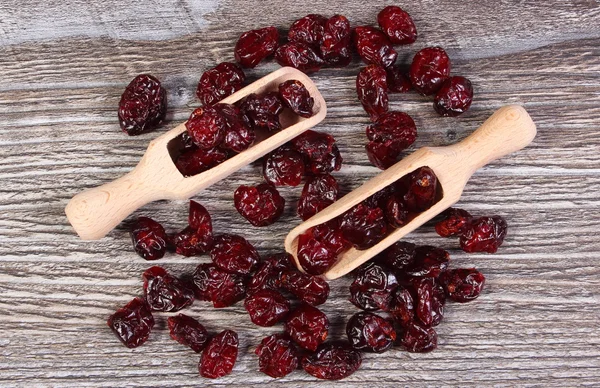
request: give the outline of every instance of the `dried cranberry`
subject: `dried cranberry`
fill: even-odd
[[[278,46],[279,34],[276,28],[271,26],[246,32],[240,36],[236,44],[234,52],[236,61],[244,67],[253,68],[261,61],[274,53]]]
[[[300,346],[311,351],[315,351],[320,344],[324,342],[328,335],[329,321],[326,315],[318,309],[308,304],[303,304],[292,312],[286,321],[285,328],[286,333]]]
[[[440,275],[440,280],[449,298],[457,302],[468,302],[474,300],[480,295],[485,283],[485,276],[474,268],[460,268],[458,269],[449,270]]]
[[[434,172],[428,167],[421,167],[399,180],[398,184],[405,186],[406,193],[403,198],[405,205],[409,211],[420,212],[427,210],[436,202],[437,188],[437,178]]]
[[[298,203],[297,212],[300,217],[305,221],[337,200],[339,188],[336,180],[329,174],[319,176],[309,177],[303,189]]]
[[[353,315],[348,322],[346,328],[348,339],[352,347],[357,350],[381,353],[391,348],[396,338],[396,333],[391,323],[387,320],[375,314],[368,312],[360,312]]]
[[[359,54],[365,63],[378,65],[384,68],[386,68],[394,64],[397,58],[397,54],[387,36],[377,28],[369,26],[357,26],[354,31],[354,40],[358,54]]]
[[[259,255],[255,248],[244,238],[237,235],[227,234],[223,234],[216,237],[211,253],[212,260],[216,266],[225,271],[231,273],[246,275],[254,271],[260,259]]]
[[[432,246],[420,246],[415,249],[415,258],[412,264],[406,269],[406,273],[411,276],[422,277],[431,277],[436,278],[444,271],[447,269],[450,260],[449,253],[443,249]]]
[[[472,221],[461,236],[460,241],[460,245],[463,250],[468,253],[479,252],[495,253],[499,247],[503,242],[507,232],[507,222],[500,216],[493,216],[491,217],[481,217]]]
[[[332,66],[345,67],[350,63],[352,58],[351,49],[351,32],[350,23],[347,18],[342,15],[335,15],[328,19],[324,26],[324,30],[323,39],[320,48],[321,55],[327,65]]]
[[[345,239],[336,219],[324,224],[318,225],[308,230],[299,236],[298,247],[298,259],[303,269],[308,273],[314,275],[319,275],[327,271],[336,261],[337,255],[350,248],[350,243]]]
[[[188,225],[195,229],[202,234],[209,234],[212,236],[213,229],[212,228],[212,220],[210,215],[206,208],[199,203],[192,200],[191,199],[189,204]]]
[[[202,107],[194,110],[185,125],[196,146],[204,150],[209,150],[221,144],[224,138],[226,130],[226,125],[224,117],[221,115],[219,110],[213,107]]]
[[[400,340],[400,342],[409,352],[424,353],[434,350],[437,346],[437,334],[433,328],[428,328],[424,327],[418,323],[412,322],[405,327],[404,333]]]
[[[226,160],[228,156],[226,151],[216,148],[208,150],[193,148],[181,154],[176,160],[175,164],[177,168],[183,176],[192,176],[208,170],[220,164]]]
[[[263,95],[250,94],[240,103],[240,109],[243,118],[247,125],[256,130],[263,130],[273,131],[281,129],[281,125],[279,119],[279,115],[283,110],[283,105],[277,92],[270,92]]]
[[[388,6],[379,12],[377,19],[381,29],[388,37],[392,43],[399,44],[410,44],[415,42],[417,38],[417,33],[415,25],[410,15],[399,7],[395,6]]]
[[[371,141],[365,147],[369,161],[375,166],[383,170],[387,169],[396,163],[398,159],[400,153],[395,150],[390,146],[383,143]]]
[[[137,297],[121,308],[108,318],[107,324],[113,331],[118,338],[129,348],[134,348],[141,345],[147,341],[155,322],[150,310],[144,299]]]
[[[166,252],[168,237],[162,225],[148,217],[139,217],[132,226],[130,232],[135,252],[146,260],[156,260],[162,258]]]
[[[368,126],[366,132],[368,139],[375,142],[384,143],[389,147],[398,152],[402,151],[414,143],[417,136],[417,131],[416,126],[412,118],[407,113],[395,111],[390,111],[380,116],[375,123]]]
[[[472,102],[473,96],[473,88],[471,83],[467,78],[459,76],[454,76],[444,81],[434,99],[434,108],[439,115],[444,116],[454,117],[459,115],[468,110]]]
[[[327,19],[321,15],[315,14],[309,14],[302,18],[295,21],[291,26],[288,33],[288,37],[289,41],[302,43],[317,49],[323,40],[324,30],[324,26],[327,21]]]
[[[252,322],[258,326],[267,327],[273,326],[287,315],[290,309],[290,302],[280,293],[274,290],[264,289],[256,292],[247,297],[244,303],[245,308],[249,314]]]
[[[194,273],[193,277],[193,281],[196,287],[196,297],[201,300],[208,300],[213,302],[214,307],[218,308],[227,307],[232,305],[243,298],[246,291],[245,278],[238,274],[234,274],[226,272],[220,269],[213,264],[200,264]]]
[[[373,194],[363,201],[364,204],[370,207],[374,208],[376,207],[385,208],[387,203],[388,199],[395,194],[396,190],[396,185],[389,185]]]
[[[407,223],[408,219],[409,213],[401,198],[397,196],[392,196],[388,201],[384,210],[385,217],[389,224],[394,227],[399,228],[403,226]]]
[[[444,291],[441,285],[433,278],[414,278],[412,284],[416,292],[416,315],[425,327],[437,326],[443,318],[445,299]]]
[[[353,282],[350,287],[350,292],[351,296],[350,301],[356,306],[364,310],[371,311],[382,309],[386,310],[392,298],[392,294],[398,286],[398,283],[395,275],[381,266],[373,262],[371,262],[360,267],[357,271]]]
[[[285,334],[277,334],[266,337],[262,340],[255,352],[259,359],[259,370],[271,377],[275,378],[284,377],[297,369],[299,361],[299,353],[296,347],[290,339]]]
[[[383,239],[388,234],[388,227],[382,209],[378,208],[371,208],[364,204],[360,203],[352,208],[342,216],[341,226],[341,230],[345,239],[352,243],[358,249],[366,249],[371,247]]]
[[[456,208],[449,208],[443,213],[444,219],[435,224],[435,231],[442,237],[458,236],[463,234],[471,223],[472,217],[467,211]]]
[[[334,343],[322,345],[314,354],[303,357],[302,362],[302,366],[305,371],[315,377],[327,380],[337,380],[342,379],[351,375],[360,367],[362,360],[360,353],[351,348],[347,343]]]
[[[408,242],[399,241],[392,245],[377,256],[377,260],[382,264],[396,271],[403,271],[414,262],[416,245]]]
[[[212,233],[209,235],[204,235],[198,232],[198,230],[190,226],[172,236],[171,240],[175,248],[176,253],[187,257],[200,255],[209,251],[213,244],[213,238]]]
[[[301,182],[304,175],[305,168],[302,155],[288,146],[283,145],[268,155],[263,160],[263,176],[267,182],[275,186],[298,186]]]
[[[251,294],[263,289],[271,289],[275,290],[282,285],[282,275],[284,271],[294,268],[291,255],[287,253],[272,255],[259,264],[258,269],[251,279],[248,285],[248,293]]]
[[[356,88],[359,99],[365,111],[369,114],[371,121],[375,121],[382,115],[388,111],[388,92],[387,77],[385,69],[377,65],[370,65],[361,69],[356,80]]]
[[[396,65],[386,69],[388,89],[389,93],[404,93],[409,92],[412,88],[408,74],[402,70],[402,66]]]
[[[324,133],[311,130],[308,130],[295,138],[291,142],[293,148],[302,154],[309,160],[321,160],[331,153],[335,144],[335,139],[331,135]]]
[[[158,266],[154,266],[146,270],[142,275],[144,283],[143,288],[146,301],[152,310],[174,312],[189,306],[194,302],[194,291],[183,282],[177,278],[171,275],[164,269]]]
[[[253,143],[256,137],[256,134],[253,129],[248,126],[242,116],[240,109],[233,105],[220,103],[213,106],[219,111],[225,122],[225,135],[221,147],[237,153],[241,152],[249,148]]]
[[[305,274],[297,271],[287,270],[282,273],[281,278],[281,288],[291,293],[303,302],[315,306],[325,303],[328,297],[330,290],[328,283],[322,278]]]
[[[228,62],[223,62],[213,68],[208,70],[203,73],[197,86],[196,95],[204,106],[209,106],[214,104],[229,96],[238,90],[242,88],[245,80],[245,75],[242,69],[234,63]]]
[[[403,287],[399,286],[393,293],[388,307],[386,311],[389,312],[393,319],[399,324],[404,327],[406,326],[414,320],[414,302],[410,291]]]
[[[139,135],[157,127],[164,120],[167,109],[167,96],[166,91],[161,85],[160,81],[152,75],[143,74],[135,77],[126,88],[121,97],[118,110],[118,116],[121,128],[124,132],[131,136]]]
[[[310,160],[307,164],[306,168],[308,173],[312,175],[319,175],[328,174],[334,171],[339,171],[342,165],[343,159],[339,151],[338,147],[334,144],[332,147],[332,151],[324,156],[321,160]]]
[[[311,97],[309,92],[301,82],[296,80],[289,80],[278,85],[280,99],[284,105],[291,109],[296,114],[302,117],[308,118],[314,114],[313,111],[314,99]]]
[[[200,375],[206,378],[219,378],[231,373],[237,359],[239,342],[237,333],[231,330],[225,330],[211,339],[208,345],[202,353],[199,364],[199,369]]]
[[[411,83],[416,90],[423,95],[430,95],[436,93],[441,87],[444,81],[449,77],[450,71],[450,60],[446,52],[441,47],[429,47],[421,50],[414,56],[409,73]]]
[[[290,42],[283,45],[278,48],[275,53],[275,60],[282,66],[290,66],[306,73],[316,72],[323,66],[324,62],[322,58],[309,46],[303,43],[295,42]]]
[[[285,204],[285,200],[279,193],[276,188],[268,184],[260,184],[257,186],[248,186],[242,185],[234,192],[234,201],[235,207],[239,213],[253,225],[258,227],[271,225],[282,215]]]
[[[178,315],[170,317],[167,320],[171,338],[180,343],[191,348],[194,352],[199,353],[206,347],[209,341],[210,337],[207,331],[202,324],[201,324],[195,319],[183,314],[178,314]]]

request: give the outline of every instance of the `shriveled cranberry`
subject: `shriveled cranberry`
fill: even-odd
[[[204,150],[209,150],[221,144],[224,138],[226,130],[226,125],[225,120],[218,110],[213,107],[202,107],[194,110],[185,125],[196,146]]]
[[[327,19],[321,15],[315,14],[310,14],[295,21],[291,26],[288,33],[288,37],[289,41],[302,43],[317,49],[323,40],[324,28]]]
[[[354,40],[357,51],[365,63],[370,64],[375,64],[385,68],[393,65],[397,58],[397,53],[387,36],[380,30],[374,27],[368,26],[359,26],[354,29]]]
[[[367,138],[372,141],[383,143],[398,152],[402,151],[414,143],[417,137],[417,131],[416,126],[412,118],[407,113],[395,111],[391,111],[381,115],[375,123],[368,126],[366,130]]]
[[[460,245],[463,250],[468,253],[479,252],[495,253],[499,247],[503,242],[507,232],[507,222],[500,216],[494,216],[490,217],[481,217],[472,221],[470,225],[465,230],[460,239]]]
[[[396,163],[398,159],[400,153],[395,150],[390,146],[383,143],[376,142],[370,141],[365,147],[369,161],[375,166],[383,170],[387,169]]]
[[[344,67],[348,65],[352,59],[351,48],[351,32],[350,23],[346,17],[342,15],[334,15],[325,22],[323,38],[320,48],[321,55],[327,65],[332,66]]]
[[[199,233],[198,230],[190,226],[188,226],[183,230],[173,235],[171,239],[173,245],[174,245],[176,253],[187,257],[200,255],[209,251],[213,244],[213,238],[212,233],[209,235]]]
[[[411,90],[412,88],[408,74],[409,73],[404,72],[401,66],[396,65],[390,67],[386,69],[388,89],[389,93],[405,93]]]
[[[135,252],[146,260],[156,260],[162,258],[166,251],[168,238],[166,233],[161,224],[147,217],[139,217],[132,226],[130,232]]]
[[[415,256],[413,263],[406,268],[406,273],[411,276],[422,277],[438,277],[441,273],[447,269],[450,260],[449,253],[443,249],[432,246],[420,246],[415,249]]]
[[[473,96],[473,88],[471,83],[467,78],[459,76],[453,76],[448,79],[442,84],[435,97],[434,102],[434,108],[439,115],[444,116],[454,117],[459,115],[468,110],[472,102]]]
[[[207,331],[202,324],[201,324],[195,319],[189,316],[182,314],[178,314],[167,319],[168,326],[171,338],[179,343],[189,347],[195,352],[198,353],[202,351],[208,344],[210,337]]]
[[[381,30],[385,33],[392,43],[399,44],[409,44],[414,43],[417,38],[417,31],[414,23],[409,14],[398,6],[388,6],[379,12],[377,19]]]
[[[447,296],[454,301],[459,302],[468,302],[475,299],[480,295],[485,283],[485,278],[483,274],[474,268],[460,268],[458,269],[449,270],[440,275],[440,280],[445,290]]]
[[[229,273],[222,270],[213,264],[200,264],[194,273],[193,277],[193,281],[196,287],[196,297],[201,300],[211,300],[215,308],[229,307],[244,297],[246,290],[246,283],[245,279],[242,275]]]
[[[211,251],[211,256],[212,260],[216,266],[225,271],[231,273],[246,275],[254,271],[260,259],[259,255],[255,248],[244,238],[240,236],[231,234],[223,234],[215,237],[214,245]]]
[[[284,145],[267,155],[263,160],[263,176],[267,182],[275,186],[298,186],[301,182],[304,175],[305,167],[303,158],[301,154],[291,148],[290,146]]]
[[[386,311],[389,312],[393,319],[399,324],[404,327],[414,320],[414,301],[411,292],[407,289],[399,285],[393,293],[388,307]]]
[[[230,104],[219,103],[214,106],[219,112],[223,118],[225,125],[224,129],[225,133],[221,147],[232,151],[236,153],[242,152],[251,146],[256,138],[256,134],[254,130],[248,126],[243,117],[239,108]]]
[[[336,261],[337,255],[350,248],[350,244],[344,237],[336,219],[331,221],[311,228],[299,236],[298,247],[298,259],[303,269],[308,273],[314,275],[319,275],[327,271]]]
[[[275,60],[282,66],[290,66],[306,73],[317,72],[324,64],[323,59],[309,46],[303,43],[295,42],[290,42],[283,45],[278,48],[275,53]]]
[[[259,359],[259,370],[271,377],[276,378],[283,377],[289,374],[298,368],[299,360],[299,352],[294,344],[286,334],[276,334],[267,337],[262,340],[255,352]]]
[[[283,104],[292,110],[297,115],[307,118],[313,116],[313,111],[314,99],[311,97],[309,92],[301,82],[296,80],[289,80],[279,84],[279,95]]]
[[[300,217],[305,221],[337,200],[339,188],[337,182],[334,177],[328,174],[308,178],[302,192],[298,203],[297,212]]]
[[[279,193],[276,188],[268,184],[260,184],[257,186],[248,186],[242,185],[234,192],[234,201],[235,207],[239,213],[253,225],[258,227],[271,225],[280,218],[283,212],[285,204],[285,200]]]
[[[416,91],[423,95],[430,95],[436,93],[441,87],[444,81],[449,77],[450,71],[450,60],[446,52],[441,47],[428,47],[419,51],[414,57],[411,65],[409,74],[411,82]]]
[[[367,198],[362,202],[366,205],[373,208],[377,207],[384,208],[386,205],[389,198],[395,194],[396,190],[396,185],[388,185],[383,188]]]
[[[351,296],[350,301],[357,307],[367,311],[373,311],[379,309],[386,310],[392,298],[392,294],[398,286],[398,282],[395,275],[381,266],[373,262],[371,262],[360,267],[357,271],[353,282],[350,287],[350,292]]]
[[[315,377],[327,380],[338,380],[349,376],[359,369],[362,362],[361,356],[359,352],[353,349],[346,343],[333,343],[320,346],[316,353],[303,357],[302,362],[302,366],[305,371]]]
[[[398,183],[405,186],[406,193],[403,198],[405,205],[409,211],[417,212],[421,212],[428,209],[436,202],[437,188],[437,177],[433,171],[433,170],[425,166],[418,169],[412,172],[407,176],[402,178]]]
[[[236,61],[244,67],[253,68],[261,61],[274,53],[278,46],[279,34],[276,28],[271,26],[246,32],[239,37],[234,50]]]
[[[154,325],[155,321],[149,308],[144,299],[137,297],[121,308],[108,318],[107,323],[118,338],[129,348],[134,348],[141,345],[146,342]]]
[[[186,284],[177,278],[169,274],[164,268],[157,266],[153,266],[145,271],[142,276],[144,283],[143,288],[146,301],[151,309],[157,311],[162,311],[175,312],[191,305],[194,300],[194,291]]]
[[[353,315],[348,322],[346,326],[346,332],[350,343],[353,348],[357,350],[370,352],[381,353],[391,348],[396,338],[396,333],[391,322],[375,314],[368,312],[360,312]]]
[[[442,286],[433,278],[413,278],[412,283],[416,293],[416,316],[425,327],[437,326],[443,318],[444,311],[443,309],[445,302],[445,295]]]
[[[329,284],[323,278],[306,274],[297,271],[287,270],[281,274],[281,288],[291,293],[303,302],[315,306],[325,303],[328,297],[330,290]]]
[[[407,223],[408,219],[409,213],[402,199],[398,196],[392,196],[388,201],[384,210],[385,217],[389,224],[394,227],[399,228],[403,226]]]
[[[208,170],[211,168],[216,166],[227,160],[227,152],[218,148],[207,150],[193,148],[186,151],[179,156],[175,162],[177,168],[183,176],[192,176]]]
[[[118,110],[118,116],[121,128],[124,132],[131,136],[138,135],[149,131],[155,128],[164,120],[167,109],[167,96],[166,91],[161,85],[160,81],[154,76],[147,74],[143,74],[135,77],[126,88],[121,97]]]
[[[443,214],[444,218],[435,225],[436,232],[442,237],[460,236],[464,233],[471,223],[472,217],[467,211],[456,208],[448,208]]]
[[[350,242],[358,249],[366,249],[371,247],[383,239],[388,234],[388,227],[382,209],[378,208],[371,208],[364,204],[360,203],[352,208],[342,216],[341,229],[344,238]]]
[[[306,166],[307,172],[312,175],[319,175],[328,174],[334,171],[339,171],[341,168],[343,160],[338,148],[337,145],[333,144],[331,152],[322,157],[320,160],[309,160]]]
[[[412,322],[405,326],[404,332],[400,339],[401,344],[408,352],[423,353],[429,352],[437,348],[437,334],[433,328],[427,328],[416,322]]]
[[[335,144],[335,139],[330,135],[325,133],[312,130],[308,130],[295,138],[291,141],[292,147],[303,155],[309,160],[321,160],[331,153]]]
[[[203,234],[208,234],[212,235],[212,220],[210,215],[206,208],[199,203],[192,200],[191,199],[189,204],[188,225],[195,229]]]
[[[388,111],[388,92],[387,75],[385,69],[378,65],[370,65],[361,69],[356,80],[356,88],[359,100],[365,111],[369,114],[371,121],[375,121],[382,115]]]
[[[289,301],[282,295],[278,291],[265,289],[256,292],[247,297],[244,303],[245,308],[249,314],[252,322],[258,326],[267,327],[272,326],[283,319],[289,313],[290,307]]]
[[[399,241],[392,245],[377,256],[378,262],[396,271],[403,271],[414,262],[416,245],[409,242]]]
[[[197,86],[196,95],[204,106],[210,106],[220,101],[242,88],[245,80],[245,75],[242,69],[236,64],[229,62],[222,62],[213,68],[208,70],[203,73]]]
[[[243,118],[247,125],[256,130],[264,130],[273,131],[281,129],[281,125],[279,119],[279,115],[283,110],[283,105],[277,92],[270,92],[263,95],[258,95],[253,93],[248,95],[240,104],[240,109]]]
[[[328,335],[329,321],[326,315],[318,309],[308,304],[303,304],[291,313],[286,322],[285,327],[286,333],[299,345],[303,348],[313,351],[315,351],[320,344],[324,342]]]
[[[211,339],[207,347],[203,350],[199,364],[199,372],[202,377],[215,379],[230,374],[234,366],[237,359],[239,342],[237,333],[231,330],[225,330],[218,334]]]
[[[294,268],[291,255],[287,253],[282,253],[280,254],[272,255],[259,264],[258,268],[248,284],[248,294],[252,294],[263,289],[271,289],[275,290],[282,286],[282,278],[284,271]]]

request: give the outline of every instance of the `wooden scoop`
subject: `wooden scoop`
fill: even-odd
[[[328,221],[344,213],[365,199],[409,173],[420,167],[427,166],[434,171],[443,190],[441,197],[431,208],[419,214],[403,227],[396,229],[373,247],[362,251],[352,248],[341,255],[338,261],[323,276],[328,279],[335,279],[348,273],[381,252],[400,239],[457,202],[460,198],[467,181],[475,171],[491,161],[521,149],[530,144],[536,134],[536,126],[524,108],[516,105],[501,107],[490,117],[471,135],[459,143],[444,147],[424,147],[400,161],[298,226],[289,233],[285,240],[285,250],[294,257],[297,267],[302,270],[297,257],[298,237],[310,228]]]
[[[137,209],[150,202],[165,199],[186,199],[268,153],[321,122],[326,117],[326,103],[314,83],[303,73],[291,67],[284,67],[256,81],[221,101],[223,103],[232,104],[252,93],[261,93],[278,90],[278,84],[288,80],[298,80],[303,83],[314,100],[314,115],[309,118],[302,118],[287,109],[280,116],[280,121],[284,129],[261,141],[244,151],[209,170],[191,177],[184,177],[177,169],[172,159],[171,153],[178,148],[178,140],[172,140],[186,130],[185,123],[178,126],[150,142],[146,152],[137,166],[130,172],[117,180],[83,192],[72,198],[65,210],[68,219],[80,237],[85,240],[93,240],[102,238],[124,219]]]

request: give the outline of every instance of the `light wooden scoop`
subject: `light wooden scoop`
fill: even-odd
[[[256,81],[221,101],[223,103],[232,104],[252,93],[261,93],[278,90],[278,85],[287,80],[298,80],[304,84],[314,100],[314,115],[309,118],[302,118],[287,109],[280,116],[282,130],[261,141],[257,141],[253,146],[209,170],[191,177],[185,177],[176,169],[170,152],[177,147],[177,140],[172,140],[186,130],[184,123],[151,141],[146,152],[137,166],[130,172],[117,180],[83,192],[72,198],[65,210],[68,219],[80,237],[85,240],[93,240],[102,238],[135,210],[152,201],[167,199],[186,199],[261,157],[321,122],[326,117],[326,103],[314,83],[303,73],[291,67],[284,67]]]
[[[490,117],[472,134],[464,140],[454,145],[443,147],[424,147],[400,161],[295,228],[285,238],[285,250],[294,257],[297,267],[302,270],[297,257],[298,237],[310,228],[328,221],[342,214],[365,199],[409,173],[422,166],[428,166],[434,171],[443,190],[441,198],[429,209],[421,213],[404,226],[395,230],[374,246],[365,250],[351,249],[341,255],[338,261],[323,276],[328,279],[335,279],[348,273],[375,256],[400,239],[457,202],[460,198],[467,182],[474,172],[491,161],[526,147],[536,136],[536,126],[524,108],[516,105],[509,105],[499,109]]]

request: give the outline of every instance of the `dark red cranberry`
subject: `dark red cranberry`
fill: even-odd
[[[225,135],[221,147],[237,153],[241,152],[249,148],[255,140],[256,134],[254,130],[248,126],[243,117],[239,108],[230,104],[219,103],[213,106],[219,111],[225,122]]]
[[[331,153],[335,144],[335,139],[331,135],[324,133],[311,130],[308,130],[295,138],[291,141],[292,147],[299,152],[309,160],[314,161],[312,160],[318,161],[323,160],[327,155]]]
[[[248,294],[252,294],[263,289],[270,289],[275,290],[282,286],[282,278],[284,271],[294,268],[291,255],[287,253],[282,253],[280,254],[272,255],[259,264],[258,268],[248,284]]]
[[[274,53],[278,46],[279,34],[276,28],[271,26],[260,29],[248,31],[241,35],[236,44],[234,52],[236,61],[244,67],[253,68],[261,61]]]
[[[351,50],[351,32],[350,23],[347,18],[342,15],[334,15],[326,21],[324,28],[323,40],[320,47],[320,53],[326,64],[330,66],[343,67],[347,66],[351,61],[352,57]]]
[[[436,232],[442,237],[460,236],[464,233],[471,223],[472,217],[467,211],[456,208],[449,208],[443,214],[444,218],[435,225]]]
[[[297,271],[287,270],[282,273],[281,278],[281,288],[291,293],[301,301],[311,305],[316,306],[325,303],[329,294],[330,288],[327,282],[322,278],[305,274]]]
[[[255,352],[259,359],[259,370],[271,377],[276,378],[283,377],[289,374],[298,368],[299,360],[299,352],[294,344],[286,334],[276,334],[267,337],[262,340]]]
[[[167,319],[168,326],[171,338],[179,343],[189,347],[195,352],[198,353],[202,351],[208,344],[210,337],[207,331],[202,324],[201,324],[195,319],[183,314],[177,314],[179,315],[172,316]]]
[[[430,95],[436,93],[441,87],[444,81],[449,78],[450,70],[450,60],[446,52],[441,47],[430,47],[420,50],[414,57],[410,69],[409,75],[412,84],[416,91],[424,95]]]
[[[387,310],[390,302],[392,298],[392,294],[398,286],[398,283],[395,275],[381,266],[373,262],[371,262],[360,267],[357,271],[353,282],[350,287],[350,292],[351,296],[350,301],[357,307],[367,311],[373,311],[379,309]]]
[[[341,230],[344,238],[350,242],[358,249],[366,249],[371,247],[383,239],[388,234],[388,227],[382,209],[378,208],[371,208],[364,204],[360,203],[352,208],[342,216],[341,226]]]
[[[121,97],[118,110],[118,116],[121,128],[124,132],[131,136],[138,135],[149,131],[155,128],[164,120],[167,109],[167,96],[166,91],[161,85],[160,81],[152,75],[144,74],[135,77],[126,88]]]
[[[412,322],[405,327],[404,332],[400,339],[400,342],[407,351],[417,353],[424,353],[432,351],[437,348],[437,334],[433,328],[426,328],[418,323]]]
[[[315,226],[299,236],[298,249],[298,259],[303,269],[308,273],[314,275],[319,275],[327,271],[336,261],[337,255],[350,248],[350,244],[344,237],[336,219],[327,223]]]
[[[454,301],[459,302],[468,302],[474,300],[480,295],[485,283],[485,276],[474,268],[460,268],[458,269],[449,270],[440,275],[440,280],[445,290],[447,296]]]
[[[443,249],[432,246],[420,246],[415,249],[415,258],[412,264],[406,268],[406,273],[411,276],[420,277],[431,277],[436,278],[444,271],[447,269],[450,260],[449,253]]]
[[[352,347],[357,350],[370,352],[381,353],[391,348],[396,338],[396,333],[391,322],[375,314],[368,312],[360,312],[353,315],[348,322],[346,328],[348,339]]]
[[[244,238],[237,235],[227,234],[223,234],[215,237],[214,245],[211,251],[211,258],[215,265],[224,271],[237,274],[247,275],[254,271],[260,259],[259,255],[255,248]]]
[[[402,286],[400,286],[393,292],[387,311],[397,323],[404,327],[406,326],[414,320],[414,301],[411,292]]]
[[[394,195],[396,191],[396,186],[392,184],[387,186],[373,194],[362,202],[369,207],[375,208],[376,207],[385,208],[387,203],[388,199]]]
[[[302,43],[317,49],[323,40],[324,28],[327,19],[321,15],[315,14],[309,14],[302,18],[295,21],[291,26],[288,33],[288,37],[289,41]]]
[[[205,233],[188,225],[185,229],[171,237],[172,244],[174,245],[176,253],[187,257],[200,255],[207,252],[212,248],[214,241],[211,228],[210,233]]]
[[[409,213],[404,204],[403,200],[398,196],[392,196],[388,201],[384,210],[384,212],[387,222],[392,226],[396,228],[400,228],[406,224],[408,220]]]
[[[416,316],[425,327],[437,326],[443,318],[444,311],[443,309],[445,302],[445,295],[442,286],[433,278],[413,278],[412,283],[416,293]]]
[[[204,150],[209,150],[221,144],[224,139],[226,131],[226,123],[224,117],[221,115],[219,110],[213,107],[202,107],[194,110],[185,125],[189,134],[192,138],[196,146]]]
[[[392,148],[392,147],[383,143],[371,141],[365,147],[369,161],[375,166],[383,170],[388,168],[395,164],[398,160],[400,153]]]
[[[192,200],[191,199],[189,204],[188,225],[195,229],[202,234],[209,234],[212,236],[213,229],[212,228],[212,220],[210,215],[206,208],[199,203]]]
[[[367,127],[366,133],[369,140],[385,144],[389,147],[398,152],[402,151],[414,143],[417,137],[417,131],[416,126],[412,118],[407,113],[395,111],[390,111],[380,116],[376,122]]]
[[[459,115],[468,110],[472,102],[473,96],[473,88],[471,83],[467,78],[459,76],[453,76],[446,80],[441,86],[434,99],[434,108],[439,115],[444,116],[454,117]]]
[[[134,348],[141,345],[147,341],[155,322],[150,310],[144,299],[137,297],[121,308],[108,318],[107,324],[121,341],[129,348]]]
[[[218,308],[227,307],[232,305],[243,298],[246,292],[246,283],[245,279],[242,275],[229,273],[222,270],[213,264],[200,264],[194,273],[193,277],[193,281],[196,287],[196,297],[201,300],[207,300],[212,301],[214,307]]]
[[[302,192],[298,203],[297,212],[300,217],[305,221],[337,200],[339,188],[337,182],[333,176],[326,174],[327,175],[316,176],[308,178]]]
[[[385,33],[392,43],[399,44],[409,44],[414,43],[417,38],[417,31],[414,23],[409,14],[398,6],[388,6],[379,12],[377,19],[381,30]]]
[[[472,221],[461,236],[460,241],[460,245],[463,250],[468,253],[479,252],[495,253],[503,242],[507,232],[507,222],[500,216],[494,216],[490,217],[481,217]]]
[[[400,241],[392,245],[377,256],[377,261],[395,271],[403,271],[413,263],[415,259],[415,254],[416,244]]]
[[[318,309],[307,304],[303,304],[292,312],[286,321],[285,328],[286,333],[299,345],[303,348],[313,351],[315,351],[320,344],[324,342],[328,335],[329,321],[326,315]]]
[[[378,65],[384,68],[392,66],[396,60],[398,55],[388,38],[381,30],[371,26],[359,26],[354,29],[354,42],[358,53],[365,63]]]
[[[284,105],[291,109],[297,115],[307,118],[313,116],[313,111],[314,99],[311,97],[309,92],[301,82],[296,80],[288,80],[278,85],[280,99]]]
[[[388,89],[389,93],[404,93],[409,92],[412,88],[408,74],[409,73],[404,72],[401,66],[397,65],[386,68]]]
[[[171,275],[164,269],[158,266],[154,266],[146,270],[142,276],[144,283],[143,288],[146,301],[148,305],[152,310],[174,312],[189,306],[194,302],[194,291],[186,284],[177,278]]]
[[[404,185],[404,189],[406,193],[403,198],[405,205],[409,211],[420,212],[427,210],[436,202],[437,190],[437,177],[431,168],[424,166],[414,171],[407,176],[403,177],[398,183],[400,186]]]
[[[279,119],[279,115],[283,110],[283,105],[277,92],[270,92],[263,95],[250,94],[240,103],[240,109],[243,118],[247,125],[256,130],[264,130],[273,131],[281,129],[281,125]]]
[[[228,156],[226,151],[216,148],[208,150],[193,148],[186,151],[179,156],[175,162],[177,168],[183,176],[193,176],[210,169],[220,164],[226,160]]]
[[[148,217],[139,217],[132,226],[130,232],[135,252],[146,260],[156,260],[162,258],[166,252],[168,237],[162,225]]]
[[[276,188],[268,184],[260,184],[257,186],[248,186],[242,185],[234,192],[234,201],[235,207],[239,213],[253,225],[258,227],[270,225],[277,221],[282,214],[285,206],[285,201]]]
[[[223,62],[213,68],[208,70],[203,73],[197,86],[196,95],[204,106],[209,106],[214,104],[229,96],[243,87],[245,79],[245,75],[242,69],[234,63],[228,62]]]
[[[272,152],[263,159],[263,176],[267,182],[275,186],[298,186],[301,182],[304,175],[305,167],[302,155],[285,144]]]
[[[273,326],[288,315],[290,308],[290,303],[282,294],[275,290],[263,289],[247,297],[244,303],[245,308],[249,314],[252,322],[258,326],[267,327]]]
[[[309,160],[306,166],[307,173],[314,175],[319,175],[328,174],[334,171],[339,171],[341,168],[343,160],[338,148],[337,145],[333,144],[331,152],[327,154],[320,160]]]
[[[199,364],[199,372],[202,377],[214,379],[222,377],[231,373],[237,359],[239,342],[237,333],[231,330],[225,330],[212,338],[207,346],[202,353]]]
[[[375,121],[382,115],[388,111],[388,90],[386,70],[382,67],[377,65],[370,65],[361,69],[356,80],[356,88],[359,100],[365,111],[369,114],[371,121]]]
[[[311,355],[304,356],[302,360],[302,366],[305,371],[315,377],[326,380],[339,380],[349,376],[359,369],[362,362],[361,356],[359,352],[353,349],[347,343],[333,343],[331,344],[326,344],[320,347],[317,352]]]
[[[323,59],[309,46],[303,43],[295,42],[290,42],[283,45],[278,48],[275,53],[275,60],[282,66],[288,66],[293,67],[305,73],[317,72],[324,64]]]

